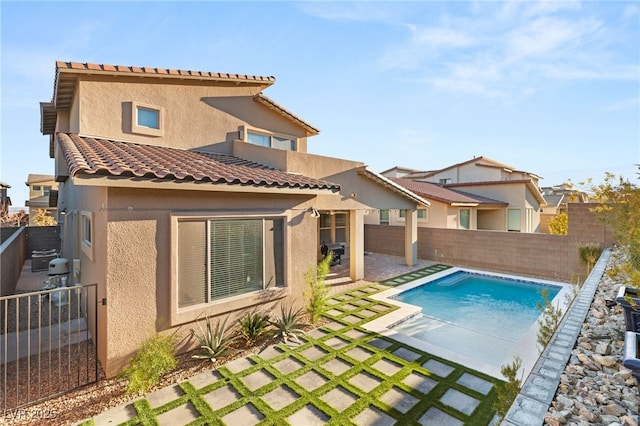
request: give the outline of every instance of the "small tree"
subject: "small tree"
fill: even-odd
[[[568,234],[568,214],[565,212],[559,212],[558,214],[549,220],[549,230],[551,234],[566,235]]]
[[[512,363],[501,366],[501,373],[508,381],[504,383],[501,383],[496,386],[497,398],[493,406],[494,409],[501,420],[505,417],[510,408],[520,391],[522,380],[517,377],[517,376],[522,364],[522,359],[516,356]]]
[[[537,336],[537,343],[541,346],[540,353],[542,353],[552,338],[559,325],[562,318],[562,310],[558,307],[554,306],[549,300],[548,291],[545,287],[541,290],[543,301],[536,304],[537,309],[541,312],[542,318],[538,320],[540,327]]]
[[[303,294],[311,323],[315,324],[324,313],[326,311],[329,291],[325,283],[325,279],[329,272],[331,263],[334,254],[330,251],[326,257],[317,265],[317,268],[311,267],[306,272],[304,277],[307,287]]]
[[[37,209],[35,216],[34,214],[33,222],[38,226],[53,226],[57,224],[56,219],[49,215],[49,212],[45,209]]]
[[[580,260],[586,265],[587,269],[587,274],[589,274],[598,259],[602,253],[603,249],[599,244],[588,244],[579,247],[579,252]]]

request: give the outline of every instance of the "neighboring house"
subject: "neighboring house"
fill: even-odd
[[[579,190],[573,189],[572,185],[568,184],[563,184],[561,185],[546,187],[542,187],[541,190],[546,203],[541,212],[541,232],[545,233],[549,233],[549,221],[560,213],[562,212],[567,213],[568,209],[568,203],[584,203],[589,202],[589,195]]]
[[[144,340],[156,332],[188,331],[204,315],[234,319],[253,309],[271,309],[279,302],[302,304],[305,271],[316,266],[322,241],[344,244],[352,281],[364,277],[364,216],[373,209],[400,209],[405,211],[405,255],[408,265],[417,262],[417,209],[430,203],[394,182],[366,168],[361,162],[307,154],[307,142],[320,131],[262,94],[276,80],[272,77],[148,68],[57,62],[52,102],[41,103],[42,133],[50,136],[49,154],[55,159],[55,180],[59,183],[58,210],[66,216],[62,228],[62,256],[80,260],[82,284],[97,283],[97,324],[90,324],[102,366],[109,377],[119,372]]]
[[[25,201],[25,206],[29,208],[29,226],[35,226],[34,219],[38,210],[43,209],[53,218],[57,219],[57,192],[58,184],[55,180],[53,175],[29,174],[25,183],[29,188],[29,200]]]
[[[9,208],[12,204],[9,196],[7,191],[11,186],[5,183],[0,182],[0,216],[3,217],[7,216],[9,213]]]
[[[539,177],[533,173],[517,170],[512,167],[485,157],[476,157],[471,160],[433,171],[416,171],[412,169],[397,167],[384,171],[382,175],[395,179],[397,183],[427,199],[433,206],[421,216],[420,226],[443,228],[494,230],[518,232],[539,232],[541,208],[546,204],[538,187]],[[383,211],[379,222],[394,224],[393,214],[399,214],[392,211],[388,215]],[[369,223],[375,223],[376,217],[369,219]],[[396,222],[401,221],[400,216]]]

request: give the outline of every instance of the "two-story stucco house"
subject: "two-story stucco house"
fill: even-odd
[[[308,140],[320,131],[261,93],[276,81],[272,77],[82,63],[56,62],[53,100],[41,104],[42,133],[50,136],[50,156],[55,158],[55,180],[59,183],[58,210],[65,217],[62,227],[62,256],[80,261],[80,282],[97,285],[97,324],[90,324],[99,358],[108,377],[119,372],[144,339],[157,332],[188,331],[195,320],[206,315],[235,318],[256,307],[267,309],[283,301],[301,305],[305,271],[317,264],[321,241],[344,244],[352,281],[364,278],[364,216],[373,209],[400,209],[406,213],[405,256],[409,265],[417,261],[417,209],[430,203],[389,179],[371,171],[361,162],[307,154]]]
[[[25,183],[29,188],[29,200],[25,200],[25,206],[29,208],[29,226],[35,226],[34,219],[38,210],[45,210],[49,216],[57,219],[57,190],[58,184],[55,180],[53,175],[33,174],[29,174]]]
[[[478,157],[442,169],[431,171],[421,171],[400,167],[395,167],[380,173],[429,201],[431,206],[418,214],[419,226],[440,228],[490,230],[521,232],[539,232],[541,208],[546,204],[538,186],[539,176],[512,167],[485,157]],[[402,224],[404,212],[399,211],[380,211],[380,217],[373,216],[367,219],[367,223]]]

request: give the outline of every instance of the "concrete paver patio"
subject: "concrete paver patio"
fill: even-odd
[[[157,391],[142,398],[99,414],[85,423],[99,425],[156,423],[163,425],[189,424],[296,425],[331,424],[348,425],[436,424],[440,425],[489,424],[494,416],[492,407],[497,379],[433,356],[401,343],[362,329],[360,325],[394,310],[394,306],[371,299],[370,295],[388,287],[365,282],[333,296],[329,323],[305,335],[299,344],[279,344],[268,348],[257,354],[236,360],[220,367],[214,372],[207,371],[178,384]],[[441,270],[441,264],[421,269],[418,274],[428,274]]]

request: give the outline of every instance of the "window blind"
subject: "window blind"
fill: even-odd
[[[206,302],[207,291],[206,262],[206,222],[202,221],[182,221],[178,223],[178,258],[179,288],[178,303],[179,307],[183,307]]]

